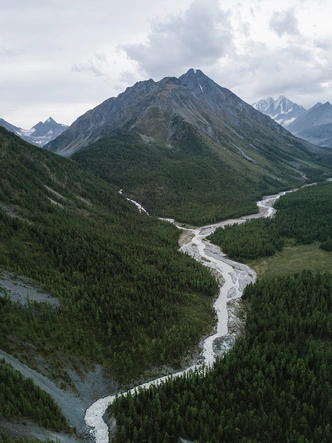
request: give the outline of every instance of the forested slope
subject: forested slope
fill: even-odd
[[[274,206],[277,210],[275,217],[267,219],[253,219],[241,224],[217,229],[209,238],[213,243],[218,244],[227,255],[237,260],[248,260],[263,256],[273,255],[276,250],[281,250],[287,238],[299,244],[310,244],[315,241],[320,242],[320,248],[327,250],[332,250],[332,182],[325,182],[312,186],[306,187],[295,192],[288,193],[277,201]]]
[[[31,378],[24,378],[19,372],[14,370],[11,365],[0,359],[0,420],[4,417],[15,417],[15,419],[31,419],[48,429],[59,431],[71,432],[69,425],[59,408],[51,397],[45,392],[34,384]]]
[[[25,305],[12,301],[10,293],[0,287],[0,348],[9,353],[14,354],[31,366],[40,368],[64,387],[72,387],[71,369],[83,376],[83,369],[99,363],[117,380],[127,382],[142,375],[146,369],[154,365],[156,372],[163,365],[179,365],[183,355],[188,356],[200,339],[213,325],[215,317],[210,304],[217,290],[217,283],[207,269],[196,263],[193,259],[178,252],[178,229],[170,224],[139,213],[136,207],[119,194],[118,189],[87,173],[74,162],[30,145],[0,127],[0,269],[28,277],[40,288],[59,300],[59,306],[35,302]]]
[[[18,438],[12,438],[6,434],[1,431],[1,428],[0,431],[0,443],[40,443],[40,440],[35,438],[31,438],[25,437],[27,438],[22,438],[16,439]]]
[[[307,271],[292,277],[270,281],[261,281],[245,290],[244,301],[248,305],[245,336],[239,339],[232,350],[203,377],[196,374],[167,382],[159,388],[154,387],[133,396],[119,398],[111,409],[117,419],[118,429],[116,442],[140,442],[145,440],[151,443],[178,442],[179,437],[203,443],[213,442],[242,443],[288,442],[329,443],[332,437],[331,421],[332,407],[332,377],[330,369],[332,362],[332,350],[330,344],[332,336],[332,274],[315,275]]]
[[[163,217],[171,217],[179,221],[200,225],[221,220],[233,216],[237,216],[257,212],[256,202],[262,189],[274,189],[281,185],[278,181],[263,175],[253,173],[253,167],[245,160],[238,161],[229,154],[230,159],[226,162],[218,156],[198,134],[189,126],[176,148],[154,143],[144,143],[136,133],[116,133],[113,137],[103,138],[96,143],[74,154],[72,158],[89,171],[111,183],[123,188],[126,195],[142,203],[150,213]],[[243,171],[238,167],[240,162]]]
[[[330,370],[332,359],[331,343],[332,335],[332,273],[314,273],[309,270],[304,270],[300,273],[283,277],[261,279],[256,283],[246,287],[243,297],[243,308],[246,315],[246,324],[244,334],[230,351],[203,377],[198,373],[166,382],[160,388],[152,387],[146,391],[120,398],[111,406],[111,413],[116,416],[118,427],[116,441],[175,443],[181,437],[187,440],[205,443],[213,442],[242,443],[288,442],[327,443],[332,439],[331,421],[332,407],[332,374]],[[210,240],[221,238],[220,243],[229,246],[229,251],[236,251],[235,257],[251,257],[273,253],[272,249],[281,248],[286,238],[299,243],[318,241],[325,247],[331,237],[331,183],[322,183],[287,195],[278,201],[276,218],[271,219],[255,220],[217,232]]]

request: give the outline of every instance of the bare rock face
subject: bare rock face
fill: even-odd
[[[268,99],[263,99],[253,104],[253,107],[262,113],[269,116],[274,120],[281,125],[286,128],[298,118],[307,112],[303,107],[293,102],[284,96],[280,96],[276,101],[271,97],[266,98]]]
[[[318,146],[325,147],[332,147],[332,106],[329,102],[323,103],[318,103],[308,110],[307,110],[281,95],[276,101],[271,97],[259,101],[253,104],[253,107],[262,113],[269,116],[296,136]]]
[[[152,141],[168,145],[172,145],[181,139],[181,132],[186,131],[185,126],[188,125],[205,139],[207,143],[213,142],[228,148],[231,139],[256,139],[261,140],[267,137],[277,138],[276,144],[292,143],[295,139],[284,128],[243,101],[229,90],[218,85],[201,71],[191,69],[179,78],[167,77],[158,82],[151,80],[139,82],[128,88],[116,98],[110,98],[80,117],[63,133],[57,138],[48,144],[46,148],[61,155],[68,156],[106,136],[111,136],[117,131],[134,131],[140,135],[144,141]]]

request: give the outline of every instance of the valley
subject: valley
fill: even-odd
[[[277,196],[266,197],[264,201],[258,203],[260,214],[254,215],[237,220],[233,219],[211,226],[204,226],[197,229],[178,227],[185,230],[181,244],[181,251],[193,257],[206,267],[213,271],[216,277],[220,271],[222,276],[219,280],[221,287],[219,298],[214,307],[218,315],[218,326],[216,332],[201,344],[202,353],[199,358],[199,364],[188,368],[183,372],[175,372],[170,376],[173,381],[179,376],[187,375],[189,381],[192,371],[197,371],[205,377],[206,366],[210,368],[216,357],[219,358],[233,346],[237,337],[241,336],[244,329],[243,316],[239,302],[243,290],[249,282],[254,282],[256,278],[255,273],[244,265],[231,261],[216,247],[208,243],[205,239],[218,227],[231,226],[238,223],[245,224],[247,220],[254,220],[260,217],[270,217],[275,212],[272,206],[278,200]],[[92,426],[94,439],[98,443],[108,443],[108,426],[103,420],[104,415],[107,408],[117,396],[109,397],[102,396],[110,390],[104,385],[105,391],[101,393],[102,398],[90,406],[85,414],[85,420],[87,425],[86,432]],[[170,373],[159,379],[150,381],[136,388],[131,389],[131,395],[135,398],[138,392],[151,386],[162,386],[164,382],[169,383]],[[83,405],[87,406],[87,396],[85,402],[78,406],[74,407],[74,398],[63,392],[67,408],[76,410],[78,414],[80,429],[82,428]],[[68,443],[76,441],[71,437],[62,436],[58,433],[57,438]],[[65,415],[69,418],[72,414],[64,409]],[[117,387],[115,392],[122,392],[121,388]],[[112,430],[115,423],[111,420],[111,426]],[[61,402],[58,397],[57,401],[61,406]],[[90,377],[89,384],[94,379]],[[8,359],[8,355],[1,353]],[[50,393],[54,398],[54,392]],[[35,380],[36,375],[32,374]],[[12,357],[9,361],[13,361]]]
[[[284,273],[276,272],[276,277],[266,276],[256,284],[249,284],[244,293],[242,306],[245,310],[246,326],[236,341],[233,349],[217,360],[213,368],[204,372],[199,371],[150,383],[117,398],[104,398],[104,402],[114,402],[110,409],[117,419],[116,443],[133,439],[138,442],[145,438],[152,442],[175,441],[174,434],[186,441],[279,441],[284,438],[295,442],[304,435],[315,441],[328,442],[331,435],[329,426],[331,401],[329,394],[324,396],[323,391],[331,392],[331,382],[330,371],[323,369],[331,360],[330,340],[331,336],[331,255],[325,252],[329,272],[323,273],[309,271],[311,264],[303,261],[301,266],[291,268],[289,262],[285,262]],[[312,211],[331,203],[331,184],[325,183],[287,195],[292,208],[304,205],[315,196]],[[236,228],[246,231],[250,224],[258,225],[259,219],[251,218],[250,222],[242,221],[234,227],[234,241],[241,241]],[[199,259],[199,243],[194,248],[193,254]],[[218,249],[214,249],[212,261],[218,257]],[[287,207],[287,200],[282,199],[279,206]],[[210,233],[212,228],[206,226],[201,232]],[[267,218],[265,224],[273,223],[274,219]],[[232,220],[229,225],[229,232],[233,231]],[[331,235],[331,222],[328,226],[328,235]],[[260,304],[261,310],[251,303]],[[98,441],[108,441],[105,436]],[[231,290],[227,297],[235,295]],[[326,226],[323,222],[315,227]],[[299,367],[302,375],[299,380]]]
[[[33,146],[0,127],[0,335],[1,363],[0,442],[12,443],[3,431],[13,436],[48,436],[66,442],[91,438],[90,427],[106,443],[109,434],[104,419],[113,425],[115,442],[177,443],[181,439],[200,442],[249,441],[280,441],[280,435],[288,435],[290,441],[317,441],[319,434],[329,441],[325,410],[331,410],[326,396],[319,405],[312,386],[311,399],[303,399],[303,384],[298,383],[290,349],[296,350],[303,374],[316,373],[319,387],[331,384],[326,372],[308,366],[302,351],[319,342],[317,350],[326,348],[330,332],[329,314],[330,274],[311,274],[319,270],[330,271],[331,239],[331,183],[325,183],[332,171],[332,152],[301,140],[208,78],[201,70],[190,70],[182,76],[140,82],[78,118],[74,124],[43,149]],[[279,320],[279,301],[272,289],[279,286],[300,305]],[[316,304],[310,303],[313,315],[307,319],[305,308],[308,290]],[[283,344],[287,363],[283,366],[281,347],[272,349],[273,337]],[[290,383],[283,389],[274,374],[277,368]],[[322,366],[329,365],[329,352],[316,355]],[[130,394],[116,398],[107,412],[111,397],[130,389]],[[287,410],[300,427],[284,419],[283,409]],[[290,411],[282,403],[292,404],[295,387],[297,406]],[[260,277],[255,284],[255,273],[248,265],[256,266]],[[12,367],[36,380],[23,379]],[[272,397],[276,417],[268,406]],[[320,418],[314,427],[311,413]],[[145,391],[134,388],[148,382]],[[255,290],[263,294],[261,306]],[[300,340],[291,332],[298,327]],[[259,368],[259,377],[248,369]],[[289,335],[293,339],[289,349],[286,344]],[[205,364],[214,366],[207,371],[200,366]],[[317,248],[311,262],[306,259]],[[264,351],[271,359],[265,364]],[[296,194],[286,192],[300,187]],[[304,404],[312,405],[309,413]]]
[[[221,252],[219,248],[207,241],[206,237],[216,229],[244,222],[253,217],[249,216],[238,219],[233,219],[215,224],[194,229],[178,227],[185,230],[186,238],[181,246],[180,251],[193,257],[204,266],[208,268],[218,280],[220,285],[218,297],[213,306],[217,316],[217,325],[213,335],[206,337],[200,345],[201,351],[198,362],[180,372],[176,372],[153,380],[135,387],[121,395],[134,395],[142,390],[147,389],[151,386],[159,386],[168,380],[196,372],[204,376],[205,372],[212,368],[217,356],[220,357],[232,348],[237,337],[241,335],[244,327],[243,318],[240,318],[240,307],[239,302],[246,285],[256,281],[256,273],[246,265],[229,260],[226,255]],[[103,397],[88,408],[85,417],[86,424],[91,427],[96,443],[109,443],[109,432],[108,427],[103,418],[108,407],[119,397],[118,392],[116,395]],[[270,217],[273,212],[272,204],[279,196],[265,197],[265,199],[257,203],[260,212],[259,217]]]

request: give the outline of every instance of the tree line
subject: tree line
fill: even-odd
[[[307,270],[291,276],[263,279],[247,286],[242,297],[242,304],[246,317],[245,333],[236,341],[234,348],[216,362],[212,370],[207,371],[204,376],[196,372],[177,379],[170,379],[160,386],[118,398],[109,410],[117,419],[116,443],[131,442],[176,443],[180,437],[186,440],[205,443],[234,442],[239,443],[288,442],[301,443],[330,442],[332,435],[331,423],[332,405],[332,374],[330,370],[332,359],[331,343],[332,333],[332,273],[315,273]],[[224,251],[236,258],[242,257],[249,258],[268,255],[269,243],[275,249],[281,249],[287,237],[298,243],[318,241],[323,245],[331,238],[331,183],[322,183],[287,195],[279,200],[276,206],[278,212],[273,219],[258,219],[218,231],[209,237],[214,241],[219,238]]]
[[[209,236],[210,241],[221,246],[225,253],[236,260],[249,260],[264,256],[269,256],[282,249],[285,243],[285,239],[291,239],[297,244],[310,244],[314,242],[319,242],[321,248],[328,251],[332,251],[332,183],[327,182],[304,188],[292,193],[288,193],[277,201],[274,205],[277,211],[276,215],[272,218],[251,219],[242,224],[217,229],[214,233]]]
[[[169,363],[178,365],[184,354],[192,351],[202,336],[210,330],[215,320],[211,302],[217,291],[217,283],[208,270],[178,251],[178,229],[169,223],[139,213],[136,207],[120,195],[117,189],[86,172],[76,163],[46,151],[35,148],[0,128],[1,161],[4,167],[1,172],[0,201],[17,216],[0,209],[0,267],[12,272],[32,278],[45,290],[60,300],[60,307],[54,308],[47,304],[31,303],[25,307],[13,302],[7,297],[0,300],[0,347],[10,353],[16,352],[33,364],[33,354],[39,354],[51,360],[54,368],[70,366],[75,357],[84,365],[97,362],[105,365],[115,377],[124,381],[140,375],[148,368]],[[26,353],[27,344],[33,347],[34,353]]]
[[[0,359],[0,418],[10,418],[29,419],[33,420],[43,427],[57,431],[71,432],[71,431],[68,423],[57,404],[54,401],[47,393],[34,384],[32,378],[25,378],[9,364],[4,361],[4,359]]]

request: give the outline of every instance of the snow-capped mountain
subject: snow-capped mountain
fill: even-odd
[[[280,96],[276,101],[271,97],[266,98],[261,100],[257,102],[252,105],[255,109],[266,115],[270,117],[285,128],[289,129],[289,125],[293,122],[300,116],[306,113],[306,110],[302,106],[298,105],[290,100],[284,96]]]
[[[32,144],[42,147],[46,144],[54,139],[63,132],[67,129],[68,126],[61,124],[57,123],[53,118],[49,117],[44,123],[40,122],[38,123],[30,129],[25,129],[17,127],[11,124],[0,118],[0,126],[4,127],[8,130],[15,133],[23,139],[27,141]]]

